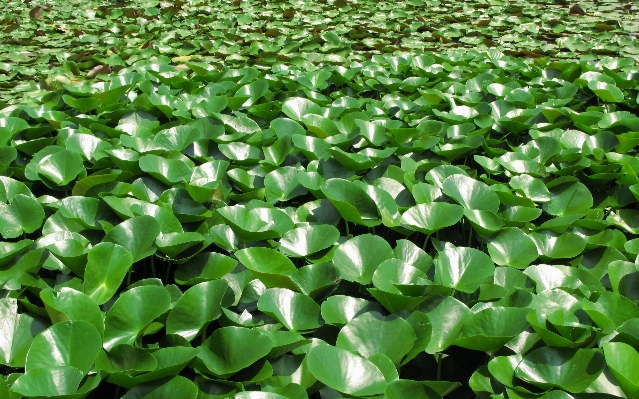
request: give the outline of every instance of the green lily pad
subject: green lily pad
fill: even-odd
[[[88,296],[81,292],[71,288],[63,287],[56,295],[51,289],[41,290],[40,296],[45,305],[45,308],[52,322],[57,323],[69,320],[74,321],[79,321],[83,320],[91,323],[102,336],[104,332],[104,326],[103,315],[97,304]]]
[[[176,334],[181,336],[190,341],[196,337],[200,332],[204,328],[211,322],[221,316],[222,312],[222,301],[226,293],[228,286],[227,280],[215,280],[200,283],[188,289],[178,300],[173,306],[167,317],[166,324],[166,330],[167,334]],[[206,302],[202,303],[202,298],[206,298]]]
[[[293,120],[300,122],[303,116],[309,114],[321,114],[321,108],[317,104],[310,100],[305,98],[293,97],[286,100],[282,105],[282,112],[286,115]]]
[[[416,337],[411,325],[402,319],[394,316],[384,317],[380,314],[376,312],[369,312],[351,320],[347,325],[342,328],[337,338],[336,346],[358,353],[367,358],[381,352],[390,358],[393,363],[398,364],[402,359],[413,347]]]
[[[66,321],[57,323],[36,337],[31,345],[27,356],[25,369],[27,371],[39,368],[72,367],[85,374],[91,369],[94,360],[102,346],[102,339],[97,329],[87,321],[80,320],[78,321]]]
[[[472,315],[465,321],[460,335],[455,341],[455,345],[474,350],[484,351],[493,353],[501,348],[514,337],[521,333],[528,325],[526,316],[530,309],[524,308],[489,307]]]
[[[111,242],[120,246],[127,250],[133,256],[133,263],[152,255],[156,252],[155,241],[160,233],[160,224],[151,216],[144,215],[131,218],[119,224],[109,231],[105,238],[105,242]]]
[[[265,291],[260,297],[258,303],[258,309],[279,321],[288,329],[292,331],[305,331],[317,329],[321,326],[322,322],[320,314],[320,308],[314,300],[307,296],[284,288],[272,288]]]
[[[384,376],[378,367],[370,361],[347,350],[330,346],[323,343],[312,348],[309,352],[306,360],[310,371],[319,381],[336,390],[349,395],[362,396],[369,396],[383,393],[387,385]]]
[[[441,202],[430,202],[432,203],[419,204],[407,210],[402,216],[401,223],[425,234],[431,234],[446,227],[452,226],[460,220],[464,216],[464,211],[462,207],[458,205]]]
[[[449,287],[462,292],[472,293],[483,283],[486,278],[494,274],[495,266],[490,257],[483,252],[473,248],[460,247],[456,248],[446,248],[435,261],[435,283]]]
[[[294,257],[302,257],[314,254],[333,245],[339,238],[339,230],[333,226],[327,225],[311,225],[309,226],[299,227],[286,232],[280,241],[280,250],[286,255]]]
[[[270,288],[277,287],[295,290],[299,290],[296,284],[292,281],[291,276],[298,270],[290,259],[286,256],[279,252],[269,248],[257,247],[252,247],[238,251],[234,254],[242,264],[252,271],[255,276],[265,285]]]
[[[488,242],[487,249],[493,262],[501,266],[510,266],[522,269],[529,265],[538,258],[537,248],[534,241],[520,229],[514,228],[503,228],[499,234]]]
[[[75,179],[84,169],[82,157],[75,152],[67,150],[62,150],[46,156],[37,164],[36,171],[39,177],[43,178],[57,186],[65,186]]]
[[[467,176],[459,174],[456,174],[448,177],[444,180],[442,189],[443,193],[452,198],[465,208],[468,209],[489,211],[495,213],[498,211],[500,203],[498,196],[485,184]]]
[[[94,246],[88,251],[88,259],[84,275],[84,293],[88,295],[96,304],[101,305],[111,299],[120,286],[127,272],[132,265],[133,259],[131,253],[122,246],[109,242],[105,242]]]
[[[216,375],[222,376],[232,374],[250,366],[268,354],[271,350],[273,346],[273,342],[266,336],[254,330],[240,327],[224,327],[215,330],[207,340],[202,344],[201,349],[197,357],[202,360],[208,369]]]
[[[635,397],[639,392],[639,385],[637,382],[639,378],[639,353],[632,346],[619,342],[608,342],[603,344],[605,359],[607,364],[618,383],[621,388],[628,397]]]
[[[339,271],[342,278],[349,281],[354,281],[363,284],[369,284],[377,267],[384,261],[393,258],[394,254],[391,247],[383,238],[369,234],[365,234],[353,238],[343,243],[338,247],[333,256],[333,262]]]
[[[543,347],[528,353],[516,368],[515,375],[519,378],[543,389],[558,388],[573,393],[583,392],[588,386],[596,380],[603,371],[605,363],[604,355],[597,349],[578,349]]]
[[[104,348],[108,350],[119,344],[133,344],[140,333],[143,333],[146,327],[158,317],[169,309],[171,303],[170,296],[167,290],[159,286],[148,285],[133,288],[121,294],[107,313],[105,320]]]

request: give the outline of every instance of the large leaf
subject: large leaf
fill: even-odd
[[[350,239],[339,246],[333,256],[333,262],[339,271],[342,278],[349,281],[354,281],[363,284],[369,284],[377,267],[384,261],[394,256],[391,246],[383,238],[369,234],[364,234]]]
[[[13,117],[0,118],[0,145],[6,145],[14,136],[23,131],[29,128],[28,124],[24,119]]]
[[[12,386],[12,391],[28,397],[52,397],[64,395],[71,395],[76,393],[85,373],[71,366],[61,366],[57,367],[35,368],[22,375],[16,380]]]
[[[282,105],[282,111],[290,118],[296,121],[301,121],[303,116],[307,114],[320,114],[321,108],[317,104],[312,101],[305,98],[293,97],[286,100]]]
[[[150,285],[136,287],[122,293],[107,313],[105,320],[104,348],[108,350],[119,344],[133,344],[138,336],[143,333],[145,328],[158,317],[164,313],[169,309],[171,302],[170,295],[164,287]]]
[[[260,297],[258,303],[258,309],[274,318],[280,322],[288,329],[292,331],[305,331],[319,328],[322,323],[320,315],[320,308],[314,300],[307,296],[284,288],[272,288],[265,291]]]
[[[116,293],[133,262],[133,258],[130,252],[122,246],[108,242],[103,242],[91,248],[88,253],[88,259],[84,275],[84,292],[99,305],[108,301]]]
[[[518,268],[524,268],[538,258],[537,248],[534,241],[521,230],[517,228],[505,228],[495,237],[488,240],[487,249],[494,263],[501,266],[510,266]]]
[[[349,395],[362,396],[369,396],[382,393],[387,385],[384,376],[380,370],[374,363],[347,350],[330,346],[326,344],[319,344],[311,349],[308,353],[306,361],[313,376],[326,385],[338,391]]]
[[[93,325],[102,337],[104,330],[104,325],[103,314],[97,304],[89,297],[83,293],[70,288],[64,287],[56,294],[50,289],[45,289],[40,292],[40,297],[45,305],[45,308],[52,322],[56,323],[69,320],[74,321],[86,321]]]
[[[558,388],[573,393],[583,392],[588,386],[596,380],[603,371],[605,363],[604,355],[597,349],[577,349],[546,347],[542,347],[531,352],[525,356],[522,362],[518,365],[515,373],[518,378],[545,389]]]
[[[12,203],[7,204],[0,202],[0,234],[5,238],[15,238],[20,236],[23,232],[28,233],[32,233],[42,226],[42,223],[45,217],[44,211],[41,205],[34,199],[29,196],[18,194],[13,197]]]
[[[335,227],[328,225],[308,225],[310,226],[299,227],[285,233],[280,242],[280,249],[284,254],[295,257],[302,257],[310,255],[327,248],[333,245],[339,239],[339,231]]]
[[[628,397],[636,397],[639,393],[639,353],[631,346],[621,342],[608,342],[603,344],[604,353],[606,362],[616,379],[619,385]]]
[[[430,202],[432,203],[419,204],[407,210],[402,216],[401,223],[416,230],[426,234],[431,234],[446,227],[451,226],[458,222],[463,216],[463,208],[458,205],[439,202]]]
[[[484,210],[497,213],[500,203],[498,196],[486,184],[461,174],[456,174],[448,177],[444,180],[442,189],[443,193],[452,198],[465,208],[476,210]]]
[[[400,318],[392,316],[384,317],[380,314],[376,312],[370,312],[362,315],[352,320],[345,326],[341,330],[337,338],[336,346],[356,352],[365,357],[370,357],[378,353],[382,353],[387,356],[393,363],[398,364],[402,359],[413,347],[416,337],[410,324]]]
[[[103,240],[107,242],[111,242],[120,246],[127,250],[133,256],[133,262],[136,262],[144,258],[152,255],[156,252],[155,241],[160,233],[160,224],[151,216],[144,215],[131,218],[112,228]]]
[[[166,330],[167,334],[174,334],[181,335],[189,341],[196,337],[198,333],[212,321],[218,318],[222,313],[221,306],[223,297],[226,293],[228,286],[227,280],[215,280],[213,281],[203,282],[188,289],[178,300],[173,306],[166,320]],[[206,297],[205,301],[201,300]]]
[[[258,247],[253,247],[240,250],[235,253],[236,258],[268,287],[278,287],[298,290],[297,285],[291,280],[291,276],[298,270],[293,263],[288,257],[277,251],[268,248]]]
[[[455,345],[475,350],[479,350],[493,353],[502,347],[514,337],[523,331],[528,325],[526,315],[531,311],[527,308],[489,307],[474,314],[467,319],[463,325],[460,337],[455,340]]]
[[[45,178],[59,186],[65,186],[77,177],[84,169],[82,157],[75,152],[67,150],[62,150],[43,158],[38,164],[36,170],[38,175]]]
[[[202,349],[197,356],[201,359],[209,370],[216,375],[227,375],[241,370],[251,365],[268,354],[273,347],[273,342],[266,336],[252,329],[237,327],[223,327],[215,330],[207,340],[201,345]]]
[[[483,252],[473,248],[460,247],[456,248],[447,248],[440,254],[435,263],[435,283],[450,287],[458,291],[470,293],[474,292],[484,281],[488,277],[494,274],[495,266],[490,257]]]
[[[75,368],[86,374],[92,367],[94,359],[98,354],[102,346],[102,339],[99,332],[90,322],[82,321],[66,321],[55,324],[35,338],[29,350],[26,361],[25,371],[40,368],[48,368],[68,366]]]

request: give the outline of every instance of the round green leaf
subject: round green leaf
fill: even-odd
[[[338,391],[349,395],[360,396],[370,396],[382,393],[387,386],[384,376],[377,366],[370,361],[347,350],[323,344],[319,344],[311,349],[307,355],[306,361],[313,376],[326,385]]]
[[[291,280],[291,276],[298,270],[290,259],[286,256],[279,252],[269,248],[259,247],[252,247],[236,251],[235,255],[242,264],[252,271],[254,275],[268,287],[278,287],[299,290],[296,284]]]
[[[341,179],[328,179],[321,189],[322,191],[340,213],[345,220],[362,225],[371,226],[379,224],[379,210],[374,200],[356,183]]]
[[[76,196],[65,197],[61,202],[61,205],[59,209],[60,213],[66,218],[71,219],[81,224],[87,228],[98,229],[102,229],[102,226],[98,223],[103,220],[112,220],[113,214],[108,206],[108,205],[96,198]]]
[[[91,368],[94,360],[102,346],[102,338],[97,329],[89,322],[81,320],[79,321],[66,321],[57,323],[37,336],[32,343],[27,356],[25,370],[28,371],[32,369],[68,366],[73,367],[86,374]]]
[[[471,293],[478,289],[487,277],[492,276],[495,270],[495,266],[489,256],[483,252],[473,248],[461,247],[455,248],[447,248],[440,253],[435,263],[435,283],[450,287],[458,291]]]
[[[20,376],[14,383],[11,388],[12,391],[26,397],[51,397],[75,394],[81,382],[84,377],[85,373],[72,366],[64,366],[60,367],[51,367],[35,368]]]
[[[272,288],[265,291],[260,297],[258,303],[258,309],[279,321],[288,329],[292,331],[306,331],[316,329],[320,327],[322,323],[319,306],[314,300],[307,296],[284,288]]]
[[[554,259],[569,258],[575,257],[582,253],[586,245],[586,241],[579,235],[571,233],[565,233],[560,235],[546,231],[541,232],[533,232],[528,235],[535,242],[539,255]]]
[[[331,246],[339,239],[340,235],[339,230],[333,226],[329,225],[309,225],[307,226],[299,227],[286,232],[280,241],[280,249],[285,255],[296,257],[304,257],[315,253]]]
[[[104,347],[107,351],[119,344],[133,344],[139,334],[143,332],[146,327],[158,317],[170,309],[171,298],[167,290],[161,286],[146,285],[136,287],[122,293],[108,312],[105,319]]]
[[[604,356],[598,349],[578,349],[547,347],[543,347],[528,353],[517,367],[515,374],[518,378],[545,389],[558,388],[573,393],[583,392],[588,386],[596,380],[603,371],[605,364]]]
[[[419,310],[427,315],[432,327],[431,337],[425,349],[426,352],[432,354],[441,352],[450,346],[461,332],[464,321],[473,313],[465,304],[454,298],[449,296],[436,296],[430,298],[419,307]]]
[[[23,232],[28,233],[32,233],[41,227],[45,216],[44,210],[41,204],[36,200],[30,196],[18,194],[12,197],[12,203],[6,204],[0,201],[0,234],[5,238],[15,238],[20,236]]]
[[[500,230],[503,226],[502,220],[496,214],[486,210],[464,209],[464,215],[468,220],[477,234],[483,237],[491,235]]]
[[[383,396],[388,399],[402,399],[406,398],[419,399],[440,399],[441,397],[438,393],[431,388],[418,381],[406,380],[401,379],[389,383],[386,388]]]
[[[639,353],[631,346],[627,344],[619,342],[608,342],[603,344],[604,354],[606,362],[619,385],[628,398],[639,397]]]
[[[269,203],[273,204],[279,201],[287,201],[293,198],[307,194],[308,190],[300,184],[297,178],[297,169],[293,167],[281,167],[271,172],[265,176],[264,181],[266,199]]]
[[[84,169],[82,156],[77,153],[69,150],[63,150],[46,156],[37,164],[36,171],[38,175],[44,177],[58,186],[65,186],[77,177]]]
[[[89,250],[87,263],[84,276],[84,293],[99,305],[106,303],[116,293],[133,262],[133,258],[130,252],[121,246],[110,242],[104,242],[94,246]]]
[[[376,312],[381,313],[383,308],[376,302],[344,295],[333,295],[322,302],[321,309],[321,314],[326,323],[341,327],[346,324],[359,315],[369,312]]]
[[[202,249],[204,238],[201,234],[194,232],[177,232],[173,233],[161,234],[156,240],[156,244],[159,250],[171,259],[176,259],[182,257],[187,259],[189,254],[194,254],[193,249]],[[190,249],[192,251],[186,251]]]
[[[188,182],[192,176],[192,171],[186,163],[178,159],[166,159],[159,156],[149,154],[142,156],[139,160],[139,165],[141,170],[148,173],[155,178],[168,185],[172,185],[181,182]]]
[[[431,234],[446,227],[456,224],[464,216],[464,211],[462,207],[458,205],[441,202],[430,202],[432,203],[419,204],[407,210],[402,216],[401,223],[413,229],[421,232],[425,234]]]
[[[336,346],[358,353],[367,358],[378,353],[382,353],[387,356],[393,363],[397,365],[407,353],[411,350],[416,339],[412,326],[404,320],[395,316],[384,317],[380,314],[376,312],[370,312],[357,317],[352,320],[345,326],[341,330],[338,336]]]
[[[312,101],[305,98],[295,97],[291,97],[286,100],[282,105],[282,112],[292,119],[299,122],[301,121],[303,116],[307,114],[321,114],[321,107]]]
[[[552,215],[559,216],[564,216],[574,214],[583,214],[593,207],[593,199],[592,195],[588,189],[584,184],[575,182],[558,185],[550,190],[552,198],[550,202],[543,205],[544,210]]]
[[[270,126],[276,133],[278,138],[282,139],[287,136],[291,136],[295,134],[301,135],[305,135],[306,133],[305,129],[297,122],[293,120],[286,118],[278,118],[270,121]]]
[[[29,127],[28,123],[24,119],[13,117],[6,117],[4,118],[0,118],[0,145],[7,145],[12,138],[22,131],[28,129]]]
[[[173,306],[167,318],[166,325],[166,333],[180,335],[189,341],[196,337],[202,329],[222,314],[221,306],[222,300],[228,288],[228,284],[226,280],[215,280],[200,283],[188,289],[178,300]]]
[[[465,322],[462,328],[460,337],[455,340],[455,345],[465,348],[493,353],[502,347],[509,341],[524,330],[529,325],[525,317],[531,310],[527,308],[514,308],[498,307],[497,306],[487,308],[471,315]]]
[[[56,294],[50,289],[45,289],[40,292],[40,296],[52,322],[56,323],[68,320],[75,321],[83,320],[92,324],[102,336],[104,332],[104,327],[103,314],[97,304],[88,296],[83,293],[70,288],[64,287]]]
[[[462,206],[467,209],[482,210],[486,210],[497,214],[500,204],[499,198],[487,185],[468,176],[459,174],[456,174],[448,177],[444,180],[442,190],[444,194],[452,198]]]
[[[251,365],[268,354],[273,347],[273,342],[265,335],[251,329],[239,327],[224,327],[215,330],[207,340],[202,344],[201,349],[197,357],[202,360],[208,369],[215,374],[221,376],[237,372]]]
[[[166,398],[179,399],[196,399],[198,396],[198,389],[194,382],[182,376],[169,377],[139,385],[126,392],[121,399],[162,399]]]
[[[347,281],[354,281],[363,284],[370,284],[373,275],[378,266],[384,261],[394,257],[393,250],[386,240],[380,237],[369,234],[364,234],[350,239],[339,246],[333,256],[333,262],[340,272],[340,276]]]
[[[121,223],[110,230],[103,241],[115,243],[119,245],[128,251],[133,256],[133,263],[152,255],[156,252],[155,241],[160,233],[160,224],[151,216],[144,215],[131,218]]]
[[[204,252],[197,255],[186,262],[178,266],[174,274],[174,278],[178,284],[189,285],[193,285],[202,282],[221,278],[236,268],[238,262],[234,259],[220,253],[214,252]]]
[[[521,230],[517,228],[504,228],[497,236],[489,240],[487,247],[488,252],[494,263],[501,266],[509,266],[523,269],[529,265],[538,258],[537,248],[533,240]]]
[[[588,88],[594,92],[598,97],[607,102],[620,102],[624,100],[624,95],[622,91],[614,84],[601,81],[595,80],[588,82]]]

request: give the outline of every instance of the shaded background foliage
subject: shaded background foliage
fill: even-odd
[[[9,2],[1,14],[0,205],[0,322],[1,397],[244,398],[370,397],[467,398],[633,398],[639,396],[639,313],[637,289],[639,166],[635,153],[639,138],[636,4],[618,1],[574,4],[535,2],[336,2],[139,3]]]

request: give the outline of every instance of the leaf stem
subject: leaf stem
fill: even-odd
[[[345,224],[346,233],[346,237],[347,239],[350,238],[349,226],[348,221],[344,220]]]
[[[441,380],[441,367],[442,353],[438,353],[437,356],[437,371],[436,380],[439,381]]]
[[[156,278],[156,274],[154,258],[156,256],[152,255],[150,260],[151,264],[151,274],[153,278]]]
[[[426,234],[425,237],[424,242],[422,248],[423,251],[426,251],[426,248],[429,241],[429,239],[432,233],[428,233],[430,234]]]
[[[168,284],[170,276],[171,264],[171,262],[170,261],[166,261],[166,269],[164,283],[165,285]]]
[[[126,283],[127,287],[129,286],[131,282],[132,266],[128,268],[127,274],[127,278]]]
[[[118,386],[116,386],[115,394],[114,395],[114,399],[117,399],[119,397],[120,389],[121,388],[118,384]]]

